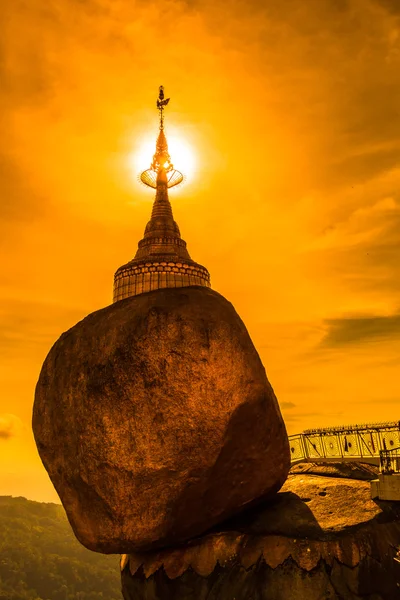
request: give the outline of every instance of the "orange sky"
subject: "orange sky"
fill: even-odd
[[[157,134],[155,100],[161,82],[172,99],[166,113],[166,133],[173,131],[193,147],[197,157],[197,171],[181,190],[170,194],[175,216],[192,258],[210,269],[212,287],[231,301],[249,329],[279,400],[289,433],[315,426],[400,419],[400,194],[400,10],[398,0],[229,0],[220,3],[209,0],[63,0],[19,2],[3,0],[0,11],[0,132],[0,182],[2,191],[0,205],[0,492],[48,501],[58,500],[38,457],[30,429],[34,389],[43,360],[57,337],[87,314],[111,303],[114,270],[133,257],[151,211],[152,194],[138,184],[129,159],[143,139]]]

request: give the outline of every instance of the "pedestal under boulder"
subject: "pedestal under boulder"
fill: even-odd
[[[318,476],[309,473],[291,475],[275,499],[247,511],[241,515],[215,527],[213,531],[181,546],[158,552],[124,555],[121,560],[123,600],[400,600],[400,563],[395,560],[396,550],[400,545],[400,503],[371,501],[369,481],[324,476],[322,467],[317,467]],[[360,476],[365,479],[365,469]]]
[[[33,429],[40,456],[59,495],[76,536],[86,548],[105,553],[122,553],[160,548],[186,540],[202,533],[217,523],[276,493],[285,481],[290,465],[289,446],[286,432],[277,401],[257,352],[243,323],[231,304],[219,294],[205,287],[156,290],[123,300],[88,316],[60,337],[47,356],[37,383],[33,415]]]

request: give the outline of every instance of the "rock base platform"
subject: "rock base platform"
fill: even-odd
[[[183,545],[151,553],[122,555],[121,560],[123,600],[352,600],[400,600],[400,563],[394,559],[400,546],[400,503],[371,500],[369,479],[375,478],[373,468],[360,465],[309,465],[294,467],[285,484],[273,501],[265,502],[241,515],[215,527],[206,534]]]

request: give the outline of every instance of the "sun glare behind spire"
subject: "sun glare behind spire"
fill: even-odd
[[[192,148],[185,140],[173,134],[169,134],[170,128],[168,128],[167,134],[169,152],[173,166],[183,173],[186,181],[190,182],[194,179],[196,168],[196,159]],[[154,135],[149,134],[149,137],[143,138],[138,144],[136,150],[133,151],[130,158],[130,164],[133,177],[137,180],[137,174],[150,167],[155,150],[155,144]]]

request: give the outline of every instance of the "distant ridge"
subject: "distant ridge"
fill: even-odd
[[[0,496],[0,600],[121,600],[119,564],[119,555],[106,556],[86,550],[76,539],[68,522],[62,505],[33,501],[22,497]]]

